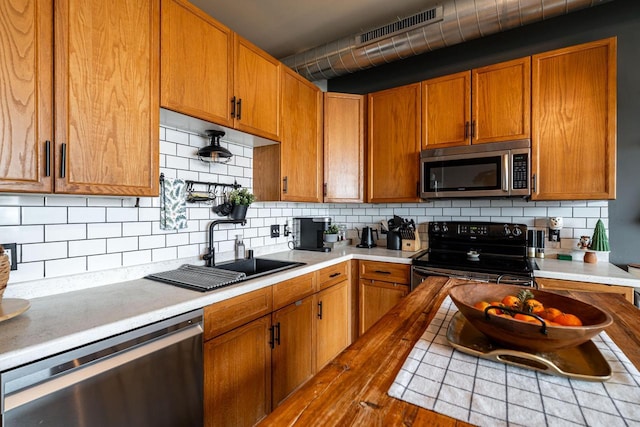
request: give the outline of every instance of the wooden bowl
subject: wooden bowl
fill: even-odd
[[[489,284],[467,284],[454,287],[448,293],[458,309],[473,326],[493,341],[505,347],[534,352],[550,352],[561,349],[575,347],[587,341],[612,323],[612,318],[608,313],[594,306],[572,298],[551,292],[529,288],[534,295],[535,299],[539,301],[546,307],[554,307],[564,312],[574,314],[581,319],[583,326],[550,326],[540,321],[535,323],[520,321],[507,317],[488,315],[482,310],[475,308],[474,304],[480,301],[501,301],[506,295],[516,295],[524,287],[515,285]]]

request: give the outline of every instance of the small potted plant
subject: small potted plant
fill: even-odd
[[[325,242],[337,242],[338,240],[338,236],[339,230],[338,225],[334,224],[329,226],[327,230],[324,231],[324,238]]]
[[[229,216],[232,219],[244,219],[249,205],[255,201],[255,196],[251,193],[245,188],[241,188],[239,189],[235,189],[229,193],[229,200],[232,205],[232,210]]]

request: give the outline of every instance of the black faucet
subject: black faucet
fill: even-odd
[[[214,236],[214,227],[219,224],[241,224],[242,226],[246,225],[246,219],[224,219],[222,220],[216,220],[211,222],[209,226],[209,248],[208,253],[203,256],[203,258],[206,262],[207,267],[215,267],[215,259]]]

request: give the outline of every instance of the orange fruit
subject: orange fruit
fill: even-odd
[[[541,323],[535,317],[520,313],[518,313],[514,315],[513,318],[520,321],[530,322]]]
[[[474,304],[474,307],[482,311],[484,311],[486,307],[490,305],[488,302],[484,301],[479,301]]]
[[[507,307],[517,309],[520,305],[520,299],[513,295],[508,295],[503,298],[501,302]]]
[[[547,308],[546,308],[537,314],[546,320],[553,321],[555,317],[556,317],[562,314],[562,313],[559,309],[551,307]]]
[[[488,311],[490,314],[494,314],[498,315],[503,314],[503,311],[497,308],[493,308]],[[501,307],[502,305],[503,304],[499,301],[494,301],[489,304],[492,306],[496,306]]]
[[[562,326],[582,326],[582,321],[576,316],[572,314],[567,313],[563,313],[552,320],[556,323],[557,323]]]
[[[529,299],[527,300],[526,300],[523,306],[523,311],[529,312],[537,314],[545,309],[544,308],[543,304],[539,301],[534,299]]]

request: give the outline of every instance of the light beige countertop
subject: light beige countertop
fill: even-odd
[[[126,280],[116,283],[92,287],[82,286],[77,290],[29,299],[31,306],[25,313],[0,323],[0,372],[58,353],[184,313],[304,274],[341,262],[354,259],[410,264],[412,253],[389,250],[382,248],[364,249],[348,246],[343,248],[336,248],[328,253],[292,250],[260,255],[265,258],[303,262],[307,264],[296,268],[250,280],[209,292],[202,293],[146,279]],[[535,276],[640,287],[640,280],[609,263],[586,264],[576,262],[545,259],[536,261],[540,269],[535,272]]]

